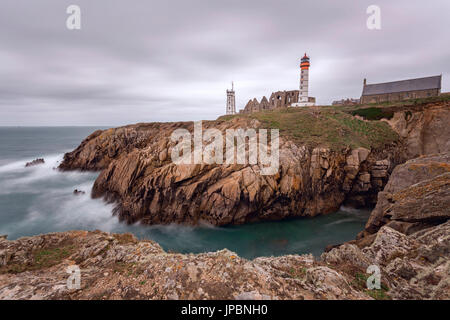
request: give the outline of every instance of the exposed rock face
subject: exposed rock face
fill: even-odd
[[[365,230],[359,235],[359,239],[335,248],[322,255],[323,261],[344,272],[348,270],[365,270],[370,265],[377,265],[381,270],[385,285],[389,288],[389,297],[396,299],[449,299],[450,283],[450,153],[445,153],[417,158],[395,168],[383,192],[380,192],[378,202],[370,217]]]
[[[227,250],[202,254],[171,254],[164,252],[158,244],[150,241],[138,241],[131,235],[121,235],[98,232],[74,231],[24,238],[14,241],[0,240],[0,299],[370,299],[369,295],[352,284],[352,278],[333,270],[316,260],[310,255],[273,258],[260,258],[250,261],[241,258]],[[81,288],[69,290],[67,286],[67,267],[76,264],[81,270]]]
[[[450,102],[433,104],[415,108],[411,107],[407,109],[395,112],[393,118],[388,122],[395,131],[404,139],[406,148],[407,157],[410,159],[423,155],[446,152],[450,152],[450,125]]]
[[[172,130],[183,127],[187,127],[188,123],[176,123],[172,125],[154,123],[150,124],[141,124],[123,127],[115,129],[99,130],[93,133],[84,140],[82,142],[79,147],[72,152],[65,154],[64,160],[59,167],[62,170],[101,170],[106,169],[110,162],[116,159],[120,156],[128,153],[135,149],[144,148],[148,145],[150,141],[157,141],[161,136],[160,126],[167,130]]]
[[[446,300],[450,298],[450,221],[412,234],[408,236],[387,226],[382,227],[378,232],[370,245],[366,246],[361,242],[345,244],[326,253],[322,254],[322,259],[328,266],[346,273],[358,272],[363,275],[368,266],[374,265],[379,267],[381,271],[381,281],[389,297],[393,299],[442,299]]]
[[[274,257],[263,257],[248,261],[225,249],[214,253],[194,254],[165,253],[159,245],[151,241],[138,241],[130,234],[112,234],[101,232],[73,231],[24,238],[12,241],[0,238],[0,299],[373,299],[449,299],[450,285],[450,221],[408,236],[386,226],[382,227],[370,245],[365,246],[349,243],[323,254],[321,262],[310,255]],[[367,266],[377,265],[381,271],[381,290],[368,290],[366,286]],[[67,285],[68,267],[76,265],[81,269],[80,289],[70,289]]]
[[[445,221],[450,217],[450,153],[439,154],[427,156],[411,160],[402,165],[397,166],[393,172],[390,179],[383,192],[379,192],[377,205],[373,211],[366,226],[365,231],[361,236],[377,232],[381,226],[387,224],[396,229],[409,233],[431,225]]]
[[[84,140],[76,150],[66,154],[60,170],[102,170],[92,190],[93,197],[102,197],[116,202],[119,217],[129,222],[141,221],[148,224],[176,222],[194,224],[203,221],[216,225],[237,224],[258,220],[282,219],[288,217],[311,216],[336,211],[342,203],[352,206],[364,206],[377,204],[377,195],[384,187],[393,168],[409,158],[432,153],[450,151],[450,126],[450,107],[448,102],[391,108],[395,116],[388,122],[403,139],[402,144],[386,146],[384,150],[353,149],[347,148],[338,151],[318,146],[312,148],[297,144],[284,135],[280,139],[280,169],[277,175],[262,177],[259,165],[176,165],[171,162],[171,151],[175,144],[169,137],[175,129],[183,128],[193,132],[193,123],[160,123],[140,124],[96,132]],[[224,133],[226,129],[250,128],[259,129],[260,122],[242,117],[226,121],[212,121],[203,123],[204,130],[214,127]],[[390,200],[382,198],[387,195],[381,192],[379,206]],[[372,233],[380,227],[379,221],[372,221],[377,226]]]
[[[92,193],[93,197],[102,197],[118,203],[117,210],[119,217],[129,222],[141,221],[148,224],[163,224],[175,222],[193,224],[203,221],[216,225],[238,224],[258,220],[274,220],[288,217],[313,216],[337,211],[344,201],[358,205],[365,205],[376,202],[376,195],[383,187],[391,171],[400,158],[392,145],[381,151],[372,151],[362,148],[333,151],[327,148],[309,148],[297,145],[285,137],[280,137],[280,168],[278,174],[270,176],[261,175],[261,167],[257,165],[175,165],[171,160],[171,153],[175,143],[169,138],[174,129],[183,128],[193,131],[193,123],[169,123],[165,124],[142,124],[93,133],[74,151],[65,156],[60,169],[103,170],[95,183]],[[229,121],[203,122],[203,130],[213,127],[225,134],[226,129],[250,128],[259,129],[259,121],[242,118],[237,118]]]

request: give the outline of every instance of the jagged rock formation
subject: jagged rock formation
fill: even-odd
[[[432,225],[441,223],[450,217],[450,153],[445,153],[416,158],[396,167],[390,179],[383,192],[379,192],[377,204],[368,221],[365,230],[359,237],[375,233],[384,225],[387,225],[404,233],[409,234]]]
[[[184,223],[193,224],[203,221],[216,225],[241,224],[249,221],[282,219],[289,217],[311,216],[335,212],[345,201],[359,205],[375,204],[377,192],[381,191],[389,175],[399,158],[394,145],[387,146],[384,150],[372,151],[362,148],[335,150],[324,147],[309,147],[298,145],[286,137],[280,137],[280,169],[277,175],[267,176],[259,174],[262,168],[258,165],[175,165],[171,160],[171,151],[175,143],[169,138],[173,130],[183,128],[193,131],[193,123],[168,123],[164,124],[141,124],[93,133],[73,152],[66,154],[60,169],[103,170],[94,185],[91,195],[117,202],[119,217],[129,222],[141,221],[148,224]],[[236,118],[226,121],[203,122],[203,129],[216,128],[224,134],[227,129],[248,128],[258,129],[262,124],[255,119]]]
[[[25,165],[25,167],[30,167],[40,165],[45,163],[45,160],[41,158],[37,158],[39,159],[36,159],[30,162],[27,162]]]
[[[388,121],[391,126],[404,140],[405,146],[405,150],[409,159],[428,154],[439,153],[450,151],[450,101],[442,103],[434,103],[423,106],[412,106],[405,108],[391,108],[394,114],[393,118]]]
[[[333,248],[318,260],[309,255],[258,258],[248,261],[227,250],[201,254],[180,254],[164,252],[159,245],[151,241],[138,241],[131,235],[110,234],[101,232],[76,231],[29,237],[12,241],[0,236],[0,299],[372,299],[450,299],[450,152],[419,157],[395,168],[364,230],[356,240]],[[177,169],[171,166],[165,129],[193,126],[187,123],[138,125],[98,132],[90,136],[73,152],[66,155],[62,169],[104,169],[97,182],[96,192],[121,199],[122,207],[138,211],[154,202],[147,197],[160,185],[158,199],[170,199],[169,187],[175,194],[194,195],[197,188],[202,188],[203,198],[215,200],[209,204],[213,208],[220,203],[217,199],[230,200],[240,190],[240,202],[247,206],[271,200],[281,213],[288,212],[291,198],[307,212],[312,215],[346,199],[356,201],[376,186],[380,189],[393,165],[392,151],[376,152],[361,148],[339,152],[326,148],[299,147],[287,139],[282,142],[282,171],[273,181],[251,173],[258,169],[250,166],[210,167],[182,167]],[[66,268],[75,264],[81,268],[81,289],[68,290]],[[367,290],[368,266],[378,266],[381,272],[381,289]],[[264,198],[266,188],[260,188],[274,182],[273,189],[288,198],[278,202],[274,196]],[[174,219],[178,217],[161,206],[163,216],[153,213],[144,219]],[[214,123],[215,127],[243,126],[242,119],[226,123]],[[227,218],[213,210],[215,221]],[[259,123],[249,120],[248,125],[256,128]],[[184,209],[187,203],[198,204],[190,201],[179,202]]]
[[[322,255],[323,261],[342,271],[354,272],[364,270],[371,265],[378,265],[382,271],[382,276],[389,291],[389,297],[397,299],[450,299],[450,293],[450,152],[415,159],[395,168],[383,192],[380,192],[378,202],[370,217],[365,229],[356,240],[333,249],[329,252]]]
[[[73,152],[66,154],[60,168],[64,170],[103,170],[93,188],[92,195],[116,202],[119,217],[129,222],[141,221],[150,224],[162,224],[175,222],[193,224],[203,221],[216,225],[238,224],[259,220],[270,220],[330,213],[337,210],[343,203],[354,206],[374,205],[377,201],[377,195],[384,187],[393,168],[412,156],[450,150],[448,126],[450,115],[448,102],[393,108],[394,116],[389,122],[402,138],[403,144],[390,142],[373,149],[345,146],[345,139],[341,138],[344,144],[338,150],[319,143],[303,144],[295,140],[295,134],[308,134],[308,132],[291,130],[293,137],[282,132],[280,140],[280,169],[277,175],[262,177],[259,165],[175,165],[171,160],[171,151],[175,144],[169,137],[175,129],[184,128],[193,131],[193,123],[156,123],[132,125],[93,133]],[[280,116],[295,114],[291,111],[279,112],[279,117],[269,121],[276,122],[281,119],[294,130],[297,121],[324,121],[333,126],[337,120],[344,124],[350,121],[360,121],[350,127],[373,136],[376,126],[368,122],[348,119],[335,111],[322,111],[316,108],[309,110],[314,116],[309,115],[307,110],[294,117],[286,119]],[[214,128],[220,130],[224,136],[227,129],[248,128],[259,129],[263,124],[256,118],[243,116],[230,119],[204,122],[203,129]],[[341,125],[326,133],[329,140],[344,136],[349,129]]]
[[[450,299],[450,236],[449,205],[450,197],[449,154],[417,159],[395,169],[385,190],[392,192],[393,203],[381,218],[385,224],[375,233],[337,247],[322,255],[320,260],[314,259],[311,255],[274,257],[263,257],[248,261],[227,250],[201,254],[180,254],[164,252],[159,245],[151,241],[139,241],[130,234],[110,234],[101,232],[75,231],[28,237],[13,241],[0,236],[0,299],[373,299]],[[368,290],[366,284],[368,266],[378,266],[381,272],[381,288],[376,290]],[[81,289],[69,289],[67,285],[67,267],[77,265],[81,270]],[[419,229],[399,227],[393,222],[421,224]],[[364,158],[367,152],[352,153],[352,160]],[[378,221],[378,212],[374,210],[372,221]],[[327,166],[323,160],[314,162],[321,166]],[[406,174],[410,168],[415,174]]]
[[[250,261],[241,258],[232,252],[224,250],[213,253],[195,254],[177,254],[164,252],[159,245],[151,241],[138,241],[130,234],[111,234],[100,232],[74,231],[24,238],[14,241],[0,240],[0,299],[371,299],[366,292],[353,285],[349,278],[315,260],[311,255],[297,256],[287,256],[276,258],[260,258]],[[68,273],[66,268],[75,264],[81,269],[81,288],[69,290],[67,286]]]
[[[330,267],[346,274],[365,274],[368,266],[375,265],[380,267],[382,286],[390,298],[403,300],[408,299],[441,299],[448,300],[450,296],[450,222],[448,222],[408,235],[397,231],[387,226],[383,226],[368,242],[361,241],[342,245],[322,255],[322,260]]]

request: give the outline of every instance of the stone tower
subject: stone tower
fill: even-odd
[[[309,79],[309,75],[310,59],[307,55],[306,52],[305,54],[301,60],[300,69],[301,69],[300,80],[300,94],[299,98],[298,103],[293,104],[293,106],[312,106],[315,104],[314,101],[315,99],[308,96]]]
[[[236,114],[236,104],[235,97],[234,84],[232,81],[232,88],[231,90],[227,90],[227,99],[226,114],[228,115],[232,115]]]

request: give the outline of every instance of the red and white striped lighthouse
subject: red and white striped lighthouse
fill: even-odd
[[[300,73],[300,90],[299,99],[298,103],[294,104],[294,106],[313,106],[315,103],[311,101],[308,95],[309,81],[309,76],[310,60],[309,56],[305,53],[305,54],[301,60],[300,67],[301,72]]]

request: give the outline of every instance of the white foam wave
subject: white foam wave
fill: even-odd
[[[105,203],[100,199],[92,199],[90,195],[97,173],[75,172],[63,172],[55,170],[62,158],[62,154],[45,156],[45,164],[25,168],[25,163],[32,160],[25,159],[0,166],[0,198],[6,206],[11,205],[10,210],[8,207],[4,208],[3,219],[0,224],[0,231],[14,238],[19,235],[80,229],[88,230],[99,229],[106,231],[112,231],[121,228],[118,219],[112,215],[113,206]],[[73,195],[75,189],[82,190],[86,193],[82,195]],[[8,215],[11,210],[16,214]]]
[[[52,155],[45,157],[45,163],[40,165],[29,167],[25,167],[26,161],[17,161],[0,167],[0,194],[9,194],[17,192],[36,194],[42,192],[42,188],[52,188],[56,186],[68,185],[86,180],[86,177],[93,177],[96,175],[92,173],[72,172],[61,172],[56,169],[63,156],[62,154],[58,155]]]
[[[353,222],[356,220],[353,218],[345,218],[347,219],[343,219],[329,223],[324,226],[327,227],[338,225],[344,223]]]
[[[105,231],[114,231],[121,228],[118,219],[112,215],[113,205],[107,204],[100,199],[91,199],[90,192],[94,181],[88,181],[81,183],[76,183],[60,188],[56,188],[48,189],[45,193],[41,193],[31,204],[26,215],[18,224],[10,226],[18,233],[22,233],[23,231],[34,227],[45,232],[52,232],[72,230],[90,230],[99,229]],[[73,194],[74,189],[84,190],[87,194],[79,195]],[[15,233],[10,230],[9,233]]]
[[[348,213],[360,213],[361,211],[362,210],[350,207],[345,206],[341,206],[340,208],[340,212],[341,211]]]

